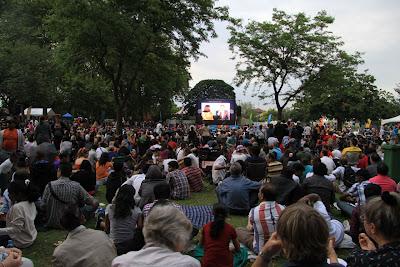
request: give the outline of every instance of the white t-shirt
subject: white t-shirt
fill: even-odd
[[[336,167],[335,163],[334,162],[331,158],[327,156],[323,156],[321,159],[321,162],[326,165],[328,173],[328,175],[331,174]]]
[[[304,131],[303,132],[305,136],[310,136],[311,134],[311,127],[310,126],[306,126],[305,128],[304,126]]]
[[[13,164],[10,159],[8,159],[4,161],[0,166],[0,174],[5,174],[10,172],[13,166]]]
[[[197,157],[192,153],[191,152],[188,156],[187,154],[187,157],[191,158],[192,163],[192,167],[199,168],[199,158]]]
[[[125,182],[122,184],[125,185],[125,184],[132,185],[135,189],[135,196],[134,196],[136,204],[137,202],[138,204],[141,198],[139,195],[139,190],[143,181],[145,180],[145,174],[137,174],[135,175],[134,175]]]
[[[225,168],[224,169],[216,170],[216,166],[219,166],[226,167],[227,165],[227,160],[224,155],[220,155],[214,162],[212,169],[212,175],[213,183],[216,184],[217,184],[225,178],[226,172]]]
[[[335,244],[336,246],[340,244],[343,241],[344,237],[344,227],[342,223],[336,220],[332,219],[331,218],[328,213],[325,206],[322,201],[318,201],[314,203],[314,209],[319,212],[321,216],[325,219],[329,228],[329,236],[334,236],[335,238]]]
[[[238,153],[235,151],[232,155],[231,160],[231,164],[240,160],[245,161],[246,161],[246,160],[249,156],[248,154],[242,153]]]

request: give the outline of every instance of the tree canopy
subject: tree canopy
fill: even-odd
[[[211,80],[203,80],[198,83],[189,91],[185,97],[184,104],[185,104],[185,108],[189,114],[195,114],[196,110],[196,105],[199,100],[210,99],[235,99],[235,95],[234,88],[222,80],[215,80],[209,79]]]
[[[303,115],[305,119],[314,120],[320,118],[321,115],[336,118],[340,124],[345,121],[356,118],[362,120],[387,118],[395,115],[399,112],[399,108],[392,94],[378,89],[374,83],[376,78],[366,72],[357,72],[359,65],[363,62],[360,54],[350,55],[345,53],[341,53],[338,59],[326,65],[317,73],[311,75],[303,85],[304,91],[297,99],[294,108]]]
[[[159,0],[137,1],[91,1],[87,0],[77,1],[55,0],[53,7],[53,11],[47,20],[59,61],[70,70],[76,73],[83,74],[101,79],[108,83],[110,92],[113,96],[116,107],[117,118],[119,125],[122,120],[122,114],[128,112],[127,108],[132,106],[129,102],[135,103],[134,108],[143,112],[170,103],[174,96],[183,93],[188,87],[188,70],[190,57],[196,57],[200,55],[199,46],[202,41],[207,41],[209,37],[216,36],[213,26],[213,19],[224,19],[228,17],[226,8],[215,8],[214,1],[206,0],[194,1]]]
[[[273,12],[272,21],[259,22],[251,21],[245,26],[240,23],[229,27],[231,35],[229,42],[230,48],[238,61],[235,81],[237,85],[244,85],[247,89],[252,83],[257,87],[256,93],[260,99],[266,100],[272,98],[278,111],[278,119],[282,119],[282,111],[295,97],[303,91],[303,83],[311,75],[319,71],[319,69],[336,56],[338,48],[341,44],[340,40],[328,30],[328,26],[335,20],[324,11],[319,12],[316,16],[312,18],[302,13],[291,15],[274,8]]]

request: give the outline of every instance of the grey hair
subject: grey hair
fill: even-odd
[[[155,205],[151,210],[144,223],[143,232],[145,242],[167,247],[174,251],[176,251],[178,247],[186,247],[189,241],[192,230],[192,226],[191,223],[181,211],[172,205]]]
[[[241,174],[242,170],[242,169],[241,165],[237,162],[236,162],[232,164],[231,163],[230,170],[231,175],[235,176],[239,176]]]

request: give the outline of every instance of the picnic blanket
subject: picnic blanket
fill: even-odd
[[[213,215],[212,208],[213,207],[208,205],[200,206],[194,206],[182,205],[181,207],[183,211],[187,217],[192,223],[193,226],[199,229],[203,227],[206,224],[214,220]]]

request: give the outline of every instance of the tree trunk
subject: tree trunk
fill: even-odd
[[[117,125],[116,130],[118,135],[121,135],[122,133],[122,121],[123,109],[124,111],[123,107],[119,106],[118,105],[116,112],[116,119]]]
[[[339,118],[337,118],[337,130],[341,131],[342,129],[343,123],[343,119]]]
[[[283,109],[282,107],[278,107],[277,110],[277,119],[278,121],[282,121],[283,117]]]

